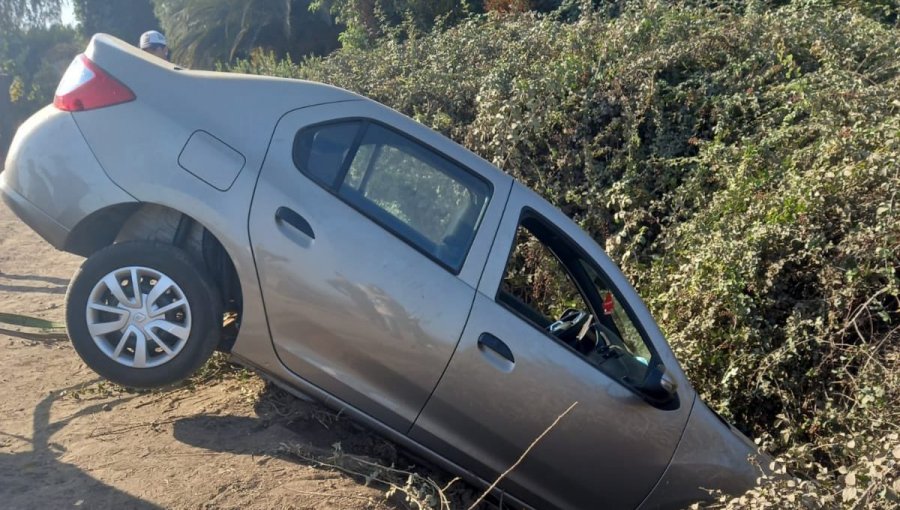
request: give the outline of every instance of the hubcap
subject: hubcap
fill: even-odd
[[[86,308],[87,326],[94,342],[103,353],[118,363],[133,368],[149,368],[161,365],[171,360],[182,350],[190,335],[191,327],[191,309],[183,291],[177,283],[163,273],[146,267],[131,266],[118,269],[107,274],[95,285],[90,294]]]

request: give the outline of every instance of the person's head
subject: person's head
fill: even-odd
[[[169,55],[169,50],[165,36],[161,33],[152,29],[142,34],[140,38],[140,47],[141,49],[158,57],[167,60]]]

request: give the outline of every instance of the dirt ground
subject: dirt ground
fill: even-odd
[[[398,504],[386,501],[383,488],[366,487],[363,477],[352,477],[318,463],[340,445],[340,450],[378,459],[379,463],[403,462],[392,445],[320,407],[303,402],[265,384],[256,375],[233,369],[222,361],[208,365],[202,375],[186,386],[164,392],[130,393],[102,381],[82,363],[67,339],[29,339],[0,323],[0,377],[0,508],[18,509],[35,508],[174,508],[321,509],[396,508]],[[66,285],[82,259],[53,249],[0,204],[0,313],[20,314],[63,322]]]

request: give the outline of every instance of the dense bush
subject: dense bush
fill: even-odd
[[[443,32],[399,42],[387,40],[369,51],[348,49],[300,65],[259,54],[235,70],[318,80],[349,88],[387,104],[452,137],[541,193],[591,232],[623,268],[662,325],[693,383],[710,404],[783,460],[790,472],[802,479],[777,482],[737,506],[765,506],[767,501],[829,505],[894,506],[900,486],[900,310],[900,36],[897,29],[856,8],[815,7],[764,9],[749,1],[741,13],[705,8],[670,8],[650,2],[640,9],[627,9],[614,19],[589,11],[570,24],[531,15],[474,18]]]

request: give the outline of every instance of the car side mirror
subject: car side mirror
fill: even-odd
[[[662,364],[656,364],[649,369],[640,388],[645,395],[656,403],[668,403],[674,400],[677,396],[677,383],[673,377],[667,372]]]

